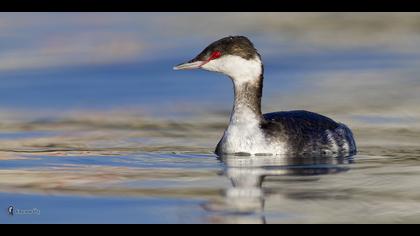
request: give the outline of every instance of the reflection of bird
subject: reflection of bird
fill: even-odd
[[[302,181],[319,181],[322,175],[336,174],[349,171],[350,167],[345,165],[353,163],[353,159],[349,157],[338,156],[334,157],[292,157],[278,158],[274,156],[241,157],[230,155],[225,155],[219,159],[226,165],[225,175],[231,180],[232,186],[226,189],[223,203],[218,201],[208,202],[202,205],[205,210],[215,213],[221,212],[221,215],[215,215],[211,218],[212,222],[243,223],[266,223],[265,202],[271,198],[278,197],[297,198],[298,194],[289,192],[283,189],[283,182],[291,182],[290,176],[301,177],[296,179],[296,185]],[[269,183],[269,186],[264,186],[264,182]]]
[[[13,215],[14,213],[14,207],[13,206],[9,206],[8,209],[8,213],[9,215]]]
[[[306,111],[300,111],[278,112],[266,114],[261,114],[261,102],[263,83],[263,65],[260,56],[251,41],[243,36],[229,36],[212,43],[193,59],[173,68],[177,70],[199,68],[210,71],[220,72],[230,77],[234,85],[235,99],[229,125],[216,148],[216,155],[237,153],[256,154],[301,154],[305,153],[318,154],[353,154],[357,151],[351,130],[346,126],[322,115]]]

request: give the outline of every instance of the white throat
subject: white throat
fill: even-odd
[[[235,84],[240,84],[257,80],[262,72],[262,64],[260,59],[257,55],[253,58],[248,60],[243,58],[239,56],[231,55],[225,55],[218,59],[213,60],[209,62],[202,66],[203,69],[222,73],[232,78]]]
[[[221,142],[223,152],[230,153],[245,153],[254,154],[267,152],[267,145],[265,137],[260,125],[261,120],[260,103],[260,99],[257,95],[261,80],[262,68],[261,59],[257,56],[248,60],[238,56],[227,55],[215,60],[211,61],[203,66],[202,68],[206,70],[220,72],[230,77],[233,81],[235,92],[235,103],[231,115],[229,125],[225,132]]]

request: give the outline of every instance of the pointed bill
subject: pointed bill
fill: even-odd
[[[181,70],[196,69],[200,68],[204,63],[203,61],[197,61],[193,62],[189,62],[178,65],[172,68],[175,70]]]

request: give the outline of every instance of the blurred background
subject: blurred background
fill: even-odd
[[[279,167],[278,172],[269,167],[268,174],[278,175],[277,179],[266,182],[260,191],[267,194],[266,212],[278,222],[417,222],[420,216],[419,167],[418,162],[420,127],[420,13],[265,13],[0,13],[0,207],[14,206],[21,209],[37,207],[42,211],[41,216],[13,218],[0,213],[2,222],[174,222],[216,222],[221,219],[207,219],[209,208],[226,208],[217,204],[226,200],[220,193],[230,190],[232,178],[244,175],[259,179],[267,174],[265,170],[246,165],[246,159],[235,164],[250,169],[251,173],[238,171],[218,161],[212,152],[228,123],[233,97],[232,82],[223,75],[204,71],[172,71],[173,66],[191,59],[212,42],[228,35],[244,35],[250,38],[262,56],[265,68],[263,112],[303,109],[321,113],[346,124],[353,129],[359,149],[355,164],[338,168],[332,160],[305,165],[281,160],[253,160],[263,166]],[[287,168],[297,164],[310,169],[294,176]],[[245,199],[234,197],[233,202],[240,204]],[[324,172],[333,176],[320,177]]]
[[[265,106],[276,109],[308,108],[322,112],[333,112],[358,116],[385,115],[389,118],[414,118],[418,115],[419,83],[418,73],[420,40],[420,14],[414,13],[1,13],[0,18],[0,105],[3,115],[16,110],[61,112],[88,109],[103,110],[133,108],[164,108],[159,105],[188,104],[194,105],[211,104],[212,108],[223,110],[230,108],[232,95],[230,82],[222,76],[205,72],[173,72],[171,66],[193,57],[211,42],[227,35],[246,35],[253,41],[262,55],[266,67]]]
[[[22,119],[26,121],[56,119],[62,117],[80,119],[93,116],[97,119],[123,119],[129,116],[172,119],[180,116],[186,118],[205,113],[199,120],[221,115],[222,121],[226,122],[232,105],[232,86],[230,81],[222,75],[201,71],[173,71],[172,66],[192,58],[211,42],[228,35],[246,35],[252,40],[262,56],[266,71],[263,101],[263,112],[280,110],[305,109],[326,114],[346,122],[353,127],[374,126],[408,128],[418,127],[420,120],[420,112],[418,108],[420,83],[420,14],[416,13],[0,13],[0,124],[6,125]]]

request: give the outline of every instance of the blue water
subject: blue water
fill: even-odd
[[[0,194],[0,201],[2,205],[8,204],[13,206],[18,210],[32,210],[35,208],[39,210],[41,214],[14,215],[0,214],[0,221],[7,224],[26,223],[34,224],[39,223],[75,223],[80,224],[99,223],[103,224],[108,223],[126,223],[131,224],[136,223],[149,224],[176,223],[180,224],[191,223],[200,223],[205,216],[204,212],[198,205],[202,202],[198,200],[172,199],[162,199],[129,197],[125,198],[111,197],[83,197],[57,196],[10,194]],[[104,206],[110,206],[109,208]]]
[[[0,96],[0,106],[4,108],[23,109],[55,109],[64,107],[68,109],[94,108],[99,109],[140,106],[188,102],[196,104],[205,103],[215,104],[224,108],[231,108],[231,82],[222,75],[212,73],[204,71],[173,71],[171,67],[195,55],[184,52],[178,56],[165,59],[119,64],[67,67],[54,69],[21,71],[1,73]],[[369,69],[400,68],[407,61],[418,58],[414,55],[401,55],[372,50],[371,52],[345,51],[335,51],[320,53],[313,55],[290,55],[283,57],[270,57],[265,59],[265,96],[269,97],[296,92],[316,81],[308,81],[308,74],[314,74],[325,71],[345,71]]]
[[[314,13],[306,18],[304,13],[285,15],[234,13],[196,13],[194,22],[187,13],[5,13],[0,15],[0,153],[0,223],[419,223],[420,215],[420,162],[418,139],[420,132],[420,114],[418,110],[420,82],[418,36],[415,27],[416,15],[392,17],[342,15]],[[305,109],[325,114],[352,127],[360,153],[353,157],[321,158],[218,158],[213,151],[227,124],[233,96],[231,81],[223,75],[204,71],[172,71],[173,66],[193,58],[210,42],[228,34],[243,34],[250,37],[262,56],[265,70],[263,112],[296,109]],[[40,215],[7,214],[9,205],[17,211],[39,209]]]

